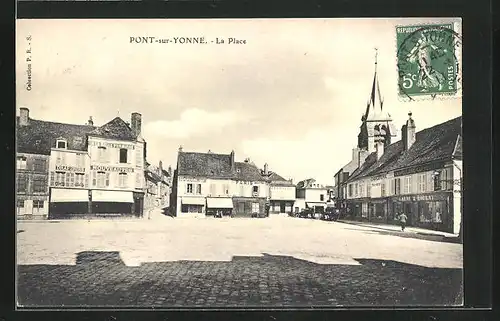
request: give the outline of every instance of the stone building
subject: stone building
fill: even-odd
[[[30,153],[32,158],[46,159],[45,171],[47,191],[44,196],[48,206],[45,214],[50,218],[66,218],[101,215],[141,215],[143,210],[144,188],[144,163],[146,151],[145,143],[141,136],[141,116],[138,112],[132,114],[130,125],[118,117],[101,126],[94,126],[91,118],[86,125],[69,124],[30,119],[28,109],[23,108],[19,117],[17,137],[18,158]],[[18,179],[23,177],[23,170],[18,170]],[[23,195],[18,194],[18,199],[23,199]]]
[[[462,209],[461,202],[462,162],[461,127],[463,118],[459,117],[426,129],[416,132],[416,124],[410,112],[406,123],[402,128],[402,140],[392,144],[385,146],[382,135],[376,139],[376,151],[370,154],[359,168],[355,170],[345,183],[347,190],[347,204],[351,218],[388,223],[397,223],[398,214],[405,213],[408,217],[408,225],[443,231],[458,234],[460,227]]]
[[[299,212],[307,208],[315,209],[315,212],[321,212],[325,210],[327,206],[330,196],[328,187],[326,185],[318,183],[315,179],[311,178],[298,182],[296,186],[296,196],[297,202],[295,208],[295,213]]]
[[[211,152],[206,153],[184,152],[180,147],[178,155],[177,169],[174,171],[172,199],[172,212],[176,213],[176,217],[199,217],[212,216],[217,214],[245,217],[258,216],[262,217],[269,215],[271,195],[271,184],[273,188],[273,212],[291,210],[292,195],[284,189],[294,189],[293,184],[275,173],[268,170],[267,165],[260,169],[248,159],[243,162],[236,162],[234,151],[229,154],[218,154]],[[277,188],[282,187],[283,191]]]

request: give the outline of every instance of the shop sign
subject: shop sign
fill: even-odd
[[[190,182],[206,182],[206,179],[202,178],[198,178],[184,177],[179,177],[179,181]]]
[[[426,201],[431,201],[446,200],[446,196],[442,195],[410,195],[408,196],[403,196],[397,197],[397,200],[403,202],[407,202]]]
[[[91,165],[91,170],[95,170],[109,172],[123,172],[130,173],[134,172],[134,168],[128,167],[123,167],[109,166],[95,165]]]
[[[70,166],[66,165],[56,165],[55,168],[56,171],[61,171],[78,172],[85,172],[85,168],[81,167]]]
[[[135,147],[135,146],[130,144],[112,143],[105,142],[99,141],[89,141],[89,145],[92,146],[102,146],[107,148],[126,149],[132,149],[132,151]]]

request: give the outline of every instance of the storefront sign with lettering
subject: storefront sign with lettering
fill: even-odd
[[[416,195],[400,196],[395,199],[402,202],[428,201],[434,201],[445,200],[447,199],[447,195],[437,194],[439,195]]]
[[[202,178],[186,177],[179,177],[179,181],[190,182],[206,182],[206,179]]]
[[[135,149],[135,146],[133,145],[128,144],[112,143],[97,141],[89,141],[89,145],[92,146],[100,146],[108,148],[125,149]]]
[[[91,170],[103,171],[108,172],[121,172],[130,173],[134,172],[134,168],[128,167],[123,167],[109,166],[95,165],[91,165]]]
[[[70,166],[66,165],[56,165],[55,168],[56,171],[61,171],[78,172],[85,172],[85,168],[81,167]]]

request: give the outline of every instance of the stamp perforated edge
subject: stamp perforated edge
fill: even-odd
[[[398,100],[402,102],[411,102],[426,101],[443,100],[458,99],[462,98],[462,49],[463,45],[462,36],[462,17],[456,17],[451,21],[429,21],[420,23],[404,24],[397,24],[394,29],[395,56],[395,65],[397,78],[396,83],[396,88]],[[418,27],[425,28],[426,25],[430,27],[442,24],[452,24],[453,28],[453,32],[459,36],[459,43],[460,45],[455,48],[455,55],[457,59],[458,66],[457,73],[457,91],[452,94],[438,94],[432,95],[432,94],[407,97],[399,94],[399,66],[398,55],[399,49],[397,41],[397,28],[402,27]]]

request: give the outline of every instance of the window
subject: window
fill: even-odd
[[[33,181],[33,191],[36,192],[46,192],[47,188],[47,181],[45,177],[35,177]]]
[[[210,195],[216,195],[216,185],[212,183],[211,185],[210,183]]]
[[[136,150],[136,167],[142,167],[143,161],[143,160],[144,154],[143,156],[143,151],[142,147],[137,147]]]
[[[197,194],[201,194],[201,184],[197,184],[196,193]]]
[[[128,150],[123,148],[119,150],[119,162],[122,163],[127,163],[127,158]]]
[[[189,183],[187,185],[187,193],[193,193],[193,184]]]
[[[368,183],[366,189],[366,195],[367,197],[371,197],[371,183]]]
[[[136,173],[136,184],[135,188],[138,189],[140,189],[142,186],[142,177],[140,173]]]
[[[34,159],[34,171],[41,172],[45,171],[46,167],[46,161],[44,159],[40,159],[36,158],[38,159]]]
[[[408,176],[404,178],[404,193],[406,194],[410,194],[411,192],[411,176]]]
[[[17,178],[17,191],[20,192],[26,192],[27,188],[27,178],[25,175],[19,174]]]
[[[259,203],[252,203],[252,213],[259,213]]]
[[[382,182],[381,185],[381,195],[382,197],[386,196],[386,187],[384,182]]]
[[[65,149],[67,148],[67,144],[66,140],[62,139],[58,139],[56,142],[56,148],[61,149]]]
[[[419,174],[418,179],[418,188],[419,192],[426,192],[427,187],[426,186],[426,175],[425,173],[423,174]]]
[[[24,208],[24,200],[17,200],[17,207],[22,208]]]
[[[106,147],[102,146],[99,146],[98,149],[98,161],[101,162],[107,162]]]
[[[16,162],[17,168],[18,169],[25,170],[27,166],[27,161],[26,157],[18,157],[17,160],[17,164]]]
[[[395,178],[394,181],[394,194],[397,195],[401,193],[401,179],[399,178]]]
[[[65,186],[65,172],[56,172],[55,175],[55,180],[54,185],[57,186]]]
[[[76,163],[77,167],[82,168],[86,167],[85,166],[85,154],[76,154]]]
[[[75,173],[75,181],[74,186],[77,187],[85,187],[85,185],[86,185],[84,181],[85,179],[85,175],[81,173]]]
[[[258,195],[259,191],[259,187],[257,186],[253,186],[252,191],[254,196]]]
[[[348,196],[351,197],[353,196],[353,188],[352,184],[349,184],[348,187]]]
[[[358,184],[360,185],[359,189],[360,187],[360,196],[363,197],[365,196],[365,190],[364,192],[365,186],[364,184]]]
[[[358,197],[359,193],[358,195],[358,183],[355,183],[354,186],[354,193],[355,197]]]
[[[324,201],[324,194],[320,194],[320,201]]]
[[[438,191],[442,189],[442,176],[441,178],[442,172],[435,172],[433,175],[433,185],[434,191]]]
[[[33,200],[33,208],[39,209],[44,208],[44,201],[42,200]]]
[[[123,188],[127,187],[127,182],[128,178],[127,173],[119,173],[118,176],[119,180],[118,185],[119,187]]]
[[[446,208],[446,202],[443,201],[425,202],[422,201],[418,203],[419,215],[419,221],[422,223],[442,223],[442,216]]]
[[[108,187],[109,185],[109,173],[103,172],[97,172],[97,187],[101,188]]]

